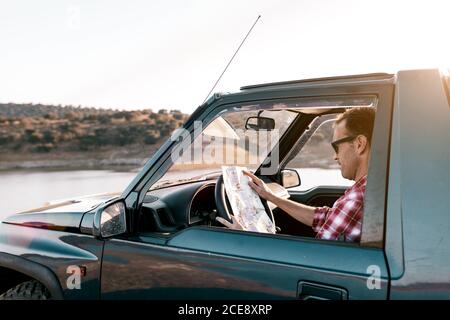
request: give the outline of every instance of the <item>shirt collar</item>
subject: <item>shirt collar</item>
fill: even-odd
[[[365,175],[358,180],[350,187],[345,191],[345,194],[347,194],[353,190],[358,189],[366,185],[367,177],[367,175]]]
[[[353,187],[357,188],[363,186],[361,185],[365,185],[367,181],[367,175],[362,176],[359,180],[354,183]]]

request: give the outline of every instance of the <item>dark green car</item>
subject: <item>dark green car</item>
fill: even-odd
[[[449,79],[437,70],[418,70],[387,74],[373,74],[283,82],[243,87],[238,93],[216,94],[196,110],[185,124],[163,145],[122,193],[79,198],[7,217],[0,226],[0,294],[2,299],[292,299],[371,299],[450,298],[450,124]],[[340,176],[339,169],[333,161],[330,134],[334,118],[347,109],[361,106],[376,108],[376,114],[360,243],[318,240],[312,231],[270,203],[266,203],[266,210],[277,226],[276,234],[229,230],[215,220],[216,216],[226,217],[231,212],[225,195],[221,169],[223,165],[245,166],[265,181],[275,193],[312,206],[331,206],[351,184]]]

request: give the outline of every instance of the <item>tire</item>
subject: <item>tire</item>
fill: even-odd
[[[46,287],[39,282],[35,280],[24,282],[10,289],[4,293],[0,295],[0,300],[46,300],[51,298],[50,292],[48,291]]]

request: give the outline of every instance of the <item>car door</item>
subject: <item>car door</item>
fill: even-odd
[[[230,230],[222,228],[192,227],[168,237],[146,236],[130,239],[113,239],[106,241],[103,256],[101,284],[101,299],[335,299],[339,300],[352,299],[386,299],[388,286],[388,274],[384,255],[382,249],[364,248],[354,244],[277,235],[272,235]]]
[[[276,88],[271,92],[259,92],[257,86],[254,93],[245,93],[245,101],[253,101],[258,98],[280,98],[306,96],[329,96],[359,94],[375,94],[378,100],[373,149],[376,156],[371,158],[366,193],[362,239],[361,244],[321,240],[311,238],[278,234],[268,234],[231,230],[219,227],[192,226],[170,234],[143,234],[105,240],[102,265],[101,292],[102,299],[273,299],[388,299],[389,278],[383,245],[383,227],[387,163],[387,156],[393,88],[389,75],[375,75],[371,77],[362,76],[361,84],[357,79],[336,80],[336,84],[323,86],[319,83],[299,83],[298,88],[291,84],[283,90]],[[127,197],[127,209],[135,210],[144,197],[148,188],[162,176],[161,168],[169,169],[170,163],[164,159],[165,150],[161,149],[123,194]],[[196,119],[204,120],[221,110],[221,106],[238,101],[239,97],[235,96],[226,97],[218,96],[218,101],[212,101],[211,110],[207,111],[208,104],[198,109],[185,126],[190,127]],[[291,197],[301,202],[313,201],[315,193],[312,189],[308,191],[291,191]],[[321,186],[317,194],[323,197],[331,190]],[[279,149],[281,160],[292,146],[286,145],[286,150]],[[331,189],[333,197],[338,196],[344,189]],[[166,143],[166,151],[172,144]]]
[[[106,241],[103,256],[101,285],[102,299],[334,299],[338,300],[351,299],[387,299],[389,281],[387,267],[383,249],[363,247],[357,244],[278,234],[274,235],[232,230],[218,227],[204,227],[194,226],[172,234],[150,233]],[[331,206],[333,201],[344,192],[345,186],[330,187],[320,186],[304,191],[290,190],[291,198],[304,203],[318,203]]]

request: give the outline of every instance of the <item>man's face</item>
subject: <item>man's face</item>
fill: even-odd
[[[343,142],[338,145],[338,150],[335,154],[335,159],[341,167],[341,173],[343,177],[350,180],[354,180],[356,176],[357,169],[359,164],[359,159],[358,155],[354,146],[354,141]],[[335,126],[334,131],[333,138],[333,142],[338,140],[352,135],[347,130],[345,126],[346,120],[343,120]]]

